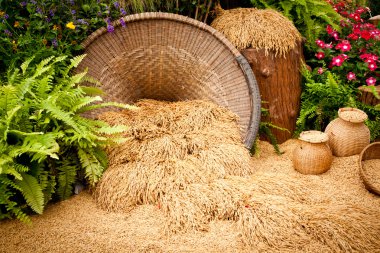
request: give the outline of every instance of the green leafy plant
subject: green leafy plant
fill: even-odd
[[[43,212],[43,208],[50,200],[67,198],[73,194],[73,184],[79,181],[85,181],[89,186],[94,186],[107,166],[107,158],[102,148],[106,146],[123,140],[119,134],[125,130],[126,126],[118,126],[110,127],[106,122],[84,118],[81,113],[98,108],[109,106],[116,106],[124,108],[132,108],[128,106],[115,103],[101,103],[101,96],[91,96],[95,89],[79,85],[84,81],[96,82],[87,76],[85,72],[71,75],[70,71],[78,65],[84,56],[79,56],[70,60],[71,65],[63,68],[61,64],[67,56],[50,57],[37,64],[32,64],[32,58],[23,63],[20,68],[10,69],[5,82],[0,84],[0,219],[15,217],[25,222],[29,221],[27,215],[29,209],[39,214]]]
[[[303,92],[301,96],[301,106],[300,115],[297,120],[297,128],[296,135],[305,130],[314,129],[323,131],[327,124],[336,117],[339,108],[348,106],[357,107],[355,88],[350,84],[343,85],[336,75],[329,71],[327,71],[320,75],[315,69],[312,73],[305,66],[302,71],[302,74],[304,78],[304,85]]]
[[[314,42],[324,30],[327,24],[331,25],[335,29],[339,30],[339,23],[342,18],[328,3],[322,0],[297,0],[299,1],[291,0],[250,0],[254,7],[263,8],[272,8],[280,11],[294,23],[297,28],[307,40],[306,46],[309,48],[315,48]]]
[[[278,144],[276,136],[272,133],[272,130],[275,129],[282,131],[289,131],[288,129],[284,128],[278,126],[273,124],[272,122],[264,120],[261,120],[259,124],[259,130],[258,132],[259,136],[258,136],[253,144],[253,146],[251,149],[251,153],[254,154],[254,153],[258,154],[259,152],[258,139],[259,141],[260,136],[265,137],[267,137],[269,141],[272,145],[276,153],[280,155],[282,153]],[[269,109],[267,109],[263,107],[261,107],[261,119],[269,118]],[[262,101],[262,103],[267,103],[266,101]]]

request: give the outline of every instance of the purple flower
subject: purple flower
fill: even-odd
[[[108,17],[106,20],[107,24],[109,24],[110,26],[111,22],[111,19]]]
[[[41,8],[39,6],[38,8],[37,6],[36,11],[38,14],[43,14],[43,12]]]
[[[114,32],[114,27],[110,24],[108,24],[107,27],[107,31],[111,33]]]
[[[122,26],[122,27],[126,27],[126,24],[123,18],[120,18],[120,22]]]
[[[75,10],[71,10],[71,14],[74,15],[76,14],[76,11]]]
[[[52,46],[55,47],[59,46],[58,45],[58,43],[56,39],[54,39],[50,42],[52,42]]]
[[[113,5],[114,3],[115,8],[119,8],[119,6],[120,6],[118,2],[114,2]]]
[[[12,33],[7,29],[5,29],[4,32],[7,36],[11,37],[12,35]]]
[[[48,24],[51,20],[51,18],[49,17],[48,18],[47,16],[46,21]]]
[[[76,4],[75,3],[75,2],[76,1],[72,0],[67,1],[72,5]]]
[[[34,0],[30,0],[31,3],[35,5],[38,3]]]
[[[4,19],[8,19],[9,17],[8,13],[7,15],[6,13],[3,17]]]
[[[24,7],[28,4],[26,3],[28,2],[24,1],[19,4],[23,7]]]
[[[83,19],[78,19],[77,22],[79,24],[85,25],[89,25],[88,22],[87,22]]]
[[[54,17],[54,11],[53,10],[49,10],[49,15],[52,17]]]
[[[126,16],[127,15],[126,11],[122,8],[120,8],[120,11],[123,16]]]

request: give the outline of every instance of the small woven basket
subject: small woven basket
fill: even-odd
[[[301,133],[299,139],[302,141],[300,145],[295,148],[293,152],[293,160],[292,158],[294,168],[299,172],[303,174],[320,174],[326,172],[330,168],[332,161],[332,153],[327,144],[328,139],[328,135],[322,132],[318,131],[306,131]]]
[[[329,123],[325,130],[329,137],[329,141],[328,143],[332,151],[335,156],[344,157],[359,154],[363,149],[366,146],[370,143],[370,132],[368,128],[364,123],[368,116],[365,112],[355,108],[350,108],[348,107],[339,109],[338,114],[339,118],[335,119]]]
[[[378,183],[375,183],[373,179],[366,171],[365,168],[365,162],[370,160],[374,161],[378,160],[378,165],[374,167],[376,167],[376,169],[380,170],[380,142],[375,142],[362,149],[364,150],[360,153],[359,160],[360,175],[363,182],[366,188],[370,191],[379,195],[380,195],[380,177],[376,178]]]

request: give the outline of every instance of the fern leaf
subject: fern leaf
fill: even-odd
[[[103,127],[96,129],[96,132],[103,134],[111,135],[113,134],[122,133],[128,130],[129,128],[128,126],[120,125],[116,125],[118,126],[108,127]]]
[[[29,66],[29,64],[33,61],[34,57],[34,56],[30,58],[23,62],[20,67],[22,71],[22,74],[25,75],[26,71]]]
[[[94,155],[83,149],[78,148],[78,156],[81,163],[82,167],[85,171],[85,175],[89,182],[91,186],[93,186],[97,183],[101,176],[105,168],[102,165],[97,159]]]
[[[95,87],[83,86],[79,86],[85,93],[86,95],[91,96],[100,95],[104,95],[104,91],[100,89]]]
[[[16,180],[15,184],[21,189],[21,192],[26,202],[32,209],[34,211],[39,214],[42,214],[44,206],[44,198],[42,190],[36,178],[28,174],[24,173],[22,175],[23,180]]]
[[[113,102],[107,102],[105,103],[104,103],[93,105],[88,106],[84,107],[79,110],[78,109],[78,113],[82,113],[84,112],[93,110],[106,107],[115,107],[132,110],[138,110],[139,108],[135,106],[121,103]]]
[[[63,200],[68,198],[72,195],[73,189],[73,185],[75,181],[76,177],[77,170],[76,166],[66,164],[60,167],[57,169],[61,172],[58,173],[58,185],[57,192],[59,197]]]
[[[75,112],[80,109],[83,108],[83,107],[95,102],[99,102],[103,100],[102,99],[100,96],[96,96],[94,97],[85,97],[81,99],[81,101],[70,110],[73,112]]]
[[[6,142],[7,138],[7,137],[9,129],[11,123],[13,118],[17,112],[18,111],[21,109],[21,106],[17,106],[11,109],[11,110],[7,112],[7,116],[5,122],[5,129],[3,137]]]
[[[74,129],[75,131],[80,132],[81,132],[81,130],[72,117],[73,113],[64,111],[60,108],[54,104],[48,99],[49,100],[42,101],[41,105],[42,109],[43,109],[52,114],[52,116],[62,121],[66,124]]]

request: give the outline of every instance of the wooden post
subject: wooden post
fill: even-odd
[[[296,121],[299,114],[301,89],[301,81],[302,79],[300,71],[301,63],[303,60],[302,45],[300,42],[296,48],[287,53],[285,57],[275,56],[274,52],[270,52],[266,55],[264,49],[254,49],[250,48],[242,50],[242,54],[246,57],[255,75],[260,90],[262,101],[268,102],[261,105],[269,110],[270,118],[261,120],[269,121],[278,126],[289,130],[289,132],[274,129],[272,132],[276,137],[278,142],[281,143],[292,137],[294,131],[296,126]]]

